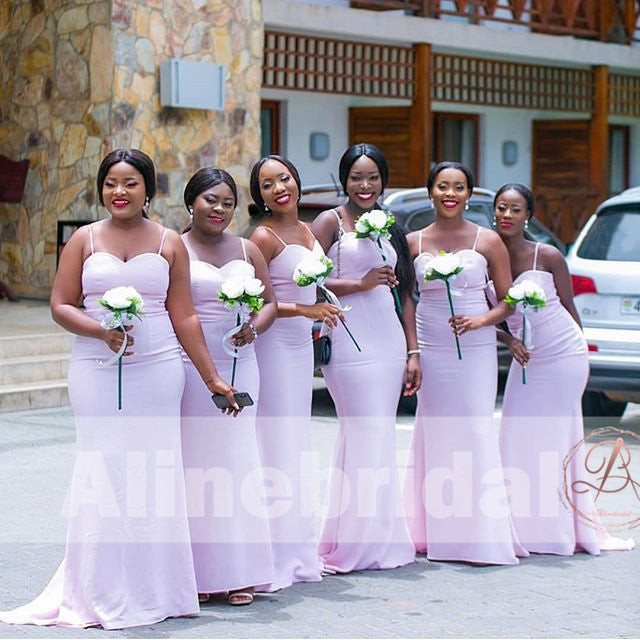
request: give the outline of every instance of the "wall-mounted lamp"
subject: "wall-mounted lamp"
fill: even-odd
[[[511,140],[507,140],[502,143],[502,163],[506,166],[511,166],[516,164],[518,156],[518,147],[517,142]]]
[[[323,132],[314,132],[310,134],[309,142],[310,146],[310,157],[314,160],[324,160],[330,155],[330,139],[328,134]]]

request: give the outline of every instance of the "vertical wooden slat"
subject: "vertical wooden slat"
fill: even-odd
[[[431,98],[431,46],[427,44],[417,44],[413,46],[414,54],[414,93],[410,112],[411,134],[409,147],[410,169],[410,186],[424,186],[431,162],[432,119]]]
[[[608,88],[609,80],[609,74],[607,65],[593,66],[594,84],[594,104],[589,131],[590,179],[592,189],[596,190],[603,198],[607,196],[608,186],[608,136],[609,92]]]

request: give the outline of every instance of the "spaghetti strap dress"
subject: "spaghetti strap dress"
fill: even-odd
[[[631,541],[610,536],[599,521],[590,492],[576,491],[573,483],[586,477],[584,447],[578,445],[584,439],[581,405],[581,398],[589,376],[588,346],[580,328],[559,300],[552,273],[537,268],[539,243],[535,245],[532,267],[515,278],[514,284],[529,279],[545,290],[547,301],[543,308],[528,314],[531,341],[529,362],[526,369],[526,385],[522,381],[522,368],[514,359],[511,363],[503,400],[500,444],[505,474],[510,480],[510,497],[515,527],[520,540],[528,552],[569,555],[580,549],[596,556],[603,549],[630,549]],[[506,320],[513,336],[521,336],[523,316],[519,305],[516,312]],[[586,519],[577,514],[589,514]]]
[[[162,242],[157,253],[142,253],[124,262],[106,250],[94,251],[94,225],[90,226],[91,252],[82,267],[82,289],[86,314],[99,321],[105,312],[97,302],[108,289],[119,286],[134,286],[146,305],[143,320],[132,319],[133,355],[122,358],[122,410],[117,409],[117,365],[101,365],[114,355],[103,341],[88,337],[76,336],[69,366],[69,393],[76,424],[76,449],[69,501],[69,520],[64,559],[47,587],[36,600],[12,611],[0,613],[0,620],[8,623],[120,629],[159,622],[165,618],[197,614],[199,609],[188,525],[180,439],[180,404],[184,382],[184,370],[179,344],[165,306],[170,266],[162,254]]]
[[[417,330],[423,376],[422,385],[418,393],[418,404],[414,431],[405,479],[405,501],[410,531],[417,551],[426,553],[429,560],[449,560],[488,564],[517,564],[516,554],[527,555],[515,538],[502,471],[497,429],[493,417],[497,388],[497,349],[495,328],[491,326],[468,332],[459,337],[463,359],[458,359],[454,335],[448,321],[451,315],[445,284],[441,281],[425,282],[424,275],[432,254],[422,251],[422,231],[419,237],[419,254],[414,261],[420,296],[416,312]],[[463,270],[451,283],[455,313],[473,316],[488,311],[485,295],[487,260],[476,248],[482,228],[478,227],[472,248],[457,251]]]
[[[339,416],[340,431],[334,449],[328,495],[319,549],[327,571],[343,573],[356,570],[394,568],[414,561],[415,552],[407,527],[396,464],[395,422],[406,361],[406,339],[388,286],[378,286],[368,291],[340,296],[341,303],[352,308],[344,314],[348,326],[361,348],[359,353],[341,323],[331,331],[332,349],[330,362],[321,369]],[[369,239],[358,239],[354,232],[346,232],[329,248],[328,253],[334,264],[333,276],[359,280],[371,269],[383,265],[379,248]],[[391,266],[395,266],[396,254],[391,244],[383,239],[385,253]]]
[[[257,430],[258,444],[266,484],[269,488],[269,518],[275,573],[275,577],[268,590],[277,590],[302,581],[319,581],[321,577],[321,563],[317,553],[317,537],[315,529],[315,497],[314,456],[310,443],[313,366],[312,320],[299,316],[277,318],[268,330],[255,341],[261,385],[257,411]],[[293,280],[293,273],[296,266],[313,252],[322,253],[322,248],[315,239],[313,249],[297,244],[287,244],[271,229],[265,227],[282,243],[282,250],[267,265],[277,301],[313,305],[316,300],[316,286],[299,287]]]
[[[224,592],[269,583],[273,580],[273,567],[261,467],[256,436],[256,404],[260,389],[258,366],[253,343],[238,350],[235,387],[250,394],[255,404],[246,408],[236,417],[224,414],[213,405],[210,392],[202,381],[194,365],[184,353],[186,381],[182,402],[182,444],[187,494],[187,502],[198,593]],[[220,375],[227,381],[231,380],[233,358],[223,347],[223,337],[237,325],[237,314],[228,310],[218,298],[218,292],[223,282],[230,277],[255,278],[254,267],[247,259],[244,239],[238,239],[242,247],[242,258],[234,259],[219,267],[200,259],[183,235],[190,257],[192,298],[200,319],[208,349]]]

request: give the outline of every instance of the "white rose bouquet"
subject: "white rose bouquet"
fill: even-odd
[[[323,254],[314,253],[300,262],[295,268],[293,274],[293,279],[297,285],[303,287],[315,284],[321,291],[326,301],[336,306],[342,311],[348,311],[351,307],[343,307],[336,295],[325,286],[325,282],[333,268],[333,263],[330,258]],[[341,323],[356,347],[358,351],[362,351],[343,319],[339,318]]]
[[[261,295],[266,287],[259,278],[244,278],[236,276],[231,276],[222,283],[218,293],[218,298],[223,302],[226,309],[237,314],[236,326],[223,336],[223,347],[233,358],[231,385],[234,386],[238,354],[238,348],[234,346],[231,351],[227,344],[232,335],[238,332],[244,321],[252,314],[259,312],[264,305],[264,299]]]
[[[450,309],[452,316],[455,314],[451,292],[450,281],[456,277],[463,269],[459,257],[455,254],[441,251],[429,261],[424,276],[425,282],[440,280],[444,281],[446,288]],[[462,356],[460,346],[459,339],[456,333],[455,337],[458,359],[461,360]]]
[[[118,410],[122,410],[122,358],[127,346],[127,333],[124,327],[125,322],[130,322],[135,317],[142,319],[144,312],[144,303],[142,298],[134,287],[123,286],[110,289],[104,293],[102,298],[97,303],[107,311],[100,322],[104,329],[117,329],[123,333],[123,342],[118,352],[109,361],[99,363],[108,366],[118,360]]]
[[[529,312],[537,312],[546,305],[547,299],[546,295],[543,289],[533,281],[525,279],[522,282],[512,286],[508,291],[504,299],[507,304],[515,307],[520,303],[523,316],[523,323],[520,338],[525,347],[529,348],[533,347],[532,336],[533,331],[528,316]],[[526,385],[526,370],[524,366],[522,369],[522,383]]]
[[[381,240],[382,237],[389,239],[391,237],[390,228],[394,224],[395,219],[392,213],[381,209],[374,209],[360,215],[355,224],[355,234],[357,238],[370,238],[377,244],[385,265],[388,264],[387,260]],[[402,316],[402,305],[396,288],[391,289],[393,295],[397,313]]]

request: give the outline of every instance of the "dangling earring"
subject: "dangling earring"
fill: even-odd
[[[497,221],[495,217],[495,215],[492,222],[492,226],[495,227],[497,226]]]
[[[465,204],[465,205],[464,209],[467,210],[469,210],[469,205],[468,200]]]
[[[193,213],[193,209],[194,208],[190,207],[188,208],[190,217],[193,218],[194,212]]]
[[[264,204],[264,211],[267,212],[269,211],[269,208],[265,202]]]
[[[146,197],[145,200],[143,207],[144,212],[147,213],[148,213],[149,205],[150,205],[150,201],[149,197]]]
[[[524,224],[524,228],[526,231],[529,227],[529,224],[527,219]]]

